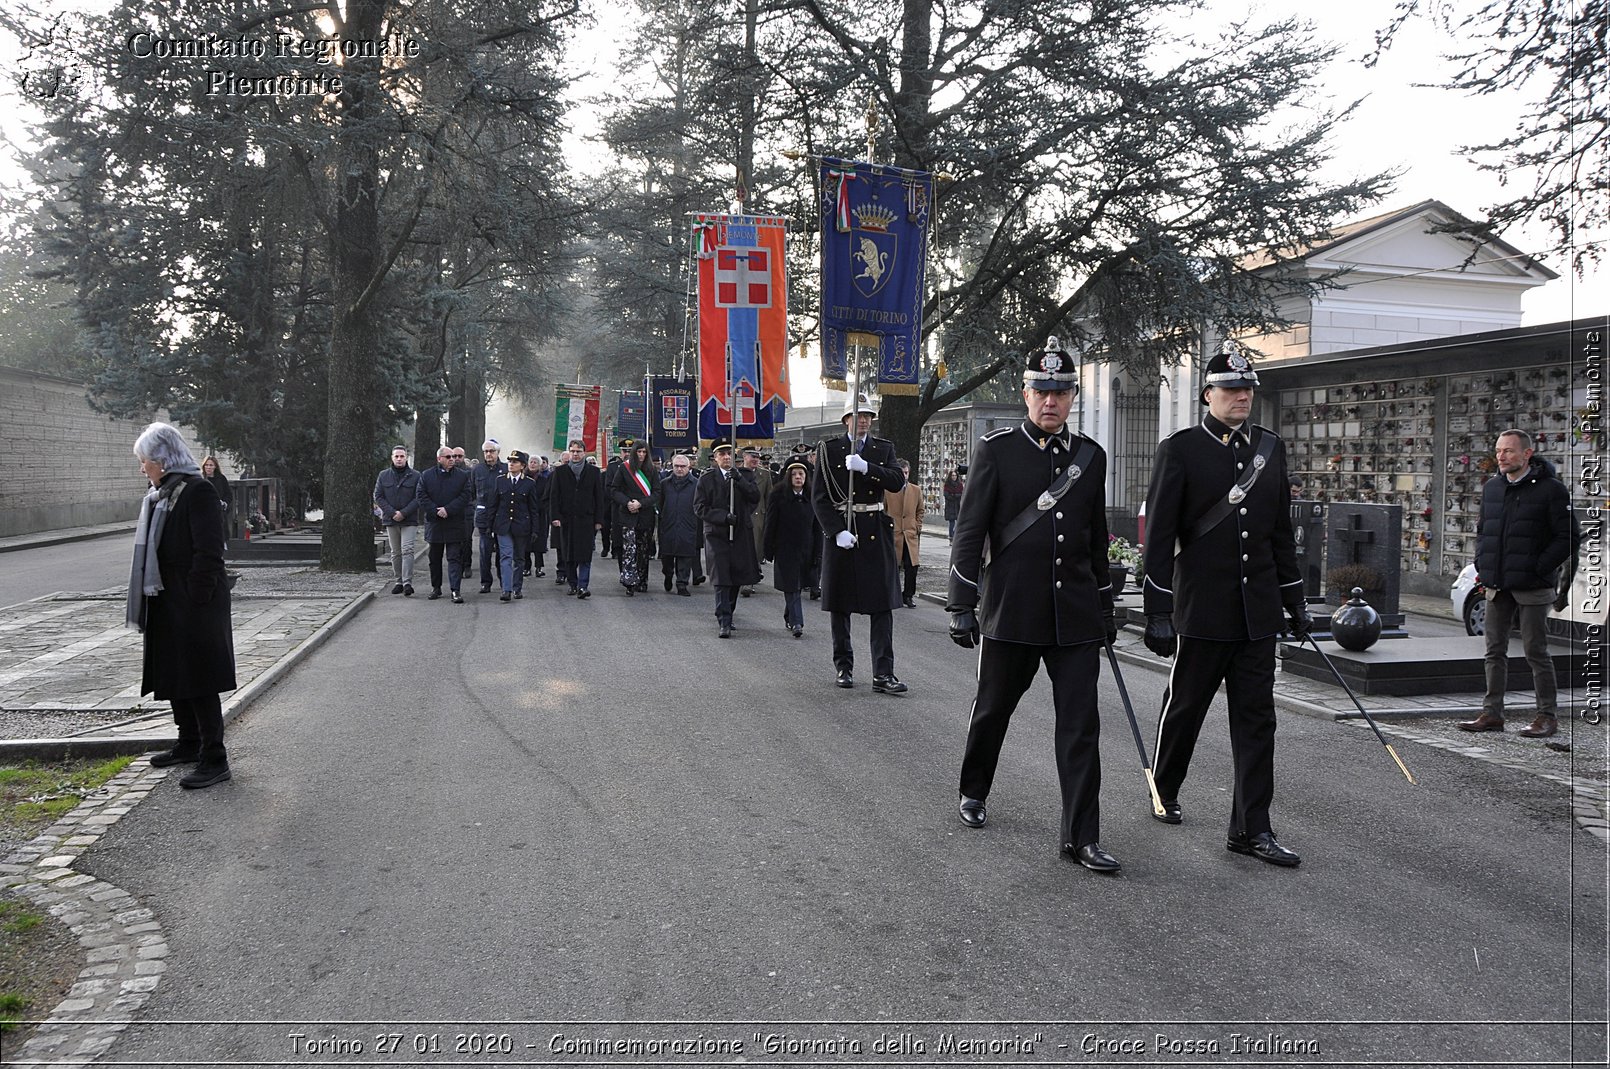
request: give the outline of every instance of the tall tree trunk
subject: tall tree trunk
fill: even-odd
[[[442,419],[440,411],[433,409],[419,409],[416,414],[413,449],[414,457],[414,467],[422,471],[435,462],[437,451],[443,443],[442,434]]]
[[[382,395],[376,377],[379,331],[374,312],[381,241],[377,200],[379,161],[376,124],[379,59],[354,58],[343,67],[337,197],[333,213],[333,320],[329,366],[329,401],[321,569],[372,573],[376,559],[371,508],[372,479],[380,426],[374,399]],[[341,36],[363,42],[381,40],[386,0],[348,0]]]
[[[933,0],[903,0],[902,39],[898,84],[894,96],[893,164],[918,170],[933,166],[929,149],[930,111],[933,88],[931,31]],[[880,404],[879,433],[893,441],[898,455],[909,460],[915,472],[919,468],[920,433],[927,417],[921,410],[921,394],[883,396]],[[919,380],[923,363],[918,352]]]

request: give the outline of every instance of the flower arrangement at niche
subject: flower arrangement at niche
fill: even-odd
[[[1142,559],[1140,550],[1126,539],[1115,535],[1109,535],[1108,555],[1109,565],[1118,565],[1127,567],[1133,570],[1139,570]]]

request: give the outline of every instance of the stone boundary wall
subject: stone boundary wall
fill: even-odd
[[[19,369],[0,367],[0,508],[0,537],[134,520],[147,485],[131,452],[133,442],[152,419],[167,420],[165,411],[145,420],[118,420],[93,410],[86,399],[87,389],[83,384]],[[199,460],[206,455],[190,427],[180,427]],[[235,475],[228,458],[220,457],[226,476]]]

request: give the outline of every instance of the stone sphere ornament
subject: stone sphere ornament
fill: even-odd
[[[1357,652],[1367,650],[1378,641],[1382,628],[1381,619],[1377,611],[1364,600],[1362,588],[1353,587],[1351,598],[1331,616],[1331,634],[1335,641],[1343,648]]]

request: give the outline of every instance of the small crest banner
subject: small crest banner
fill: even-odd
[[[602,387],[571,384],[559,384],[555,386],[556,402],[554,445],[556,451],[566,449],[570,440],[581,439],[587,451],[598,451],[599,415]]]
[[[829,386],[845,389],[849,375],[849,347],[855,345],[876,350],[877,367],[863,369],[863,376],[874,375],[880,394],[915,394],[918,390],[926,257],[933,188],[932,173],[823,157],[820,171],[822,243],[821,286],[822,377]]]
[[[619,399],[615,429],[616,436],[642,439],[647,436],[646,403],[644,391],[622,391]]]
[[[649,380],[649,409],[651,442],[656,448],[671,449],[692,448],[698,446],[698,434],[693,417],[696,407],[694,397],[695,385],[692,380],[680,380],[671,376],[652,376]]]

